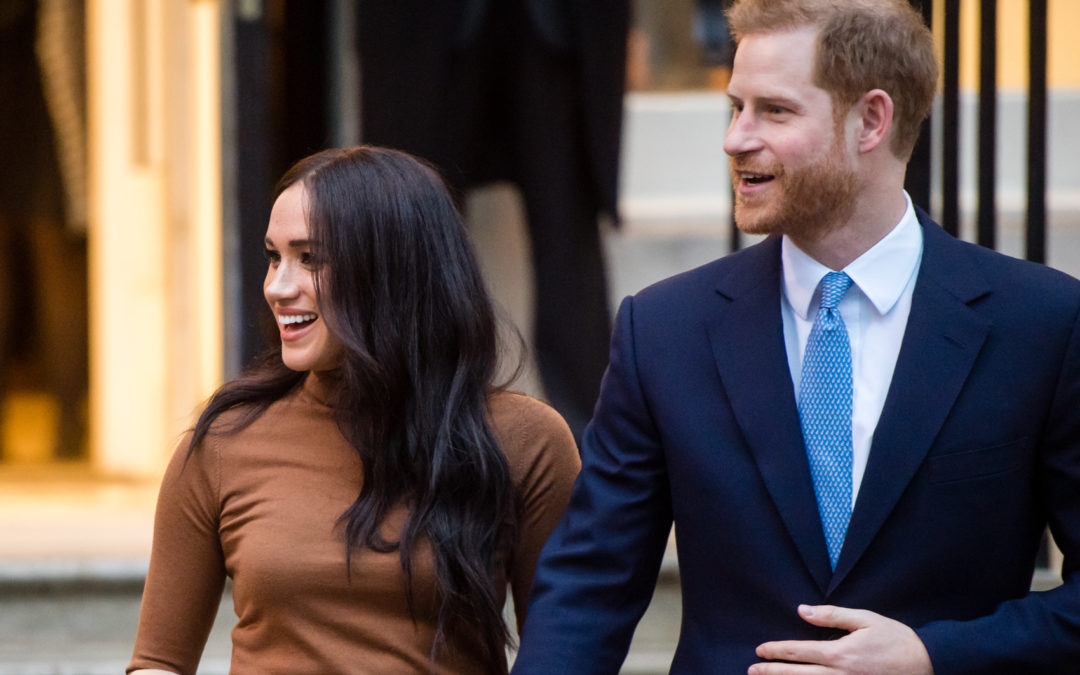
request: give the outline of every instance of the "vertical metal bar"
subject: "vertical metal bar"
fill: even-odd
[[[1029,11],[1029,75],[1027,177],[1027,212],[1026,257],[1030,260],[1042,263],[1046,262],[1046,200],[1045,196],[1046,179],[1047,55],[1047,0],[1030,0]]]
[[[930,142],[931,128],[931,122],[929,118],[921,126],[921,131],[908,163],[904,186],[914,203],[925,210],[929,210],[930,204],[931,182],[931,146]]]
[[[273,200],[272,187],[275,178],[272,167],[273,127],[271,116],[272,88],[269,63],[270,57],[270,32],[264,3],[257,0],[244,0],[236,4],[232,27],[235,92],[233,96],[234,151],[238,163],[236,180],[237,228],[235,259],[226,263],[240,270],[239,296],[240,308],[232,332],[238,337],[239,354],[229,355],[234,359],[227,369],[234,372],[250,364],[267,346],[257,317],[263,316],[262,281],[266,267],[255,253],[260,249],[271,204]]]
[[[905,180],[905,187],[913,202],[924,209],[929,210],[931,189],[931,123],[929,118],[922,123],[920,133],[908,164]],[[909,0],[916,9],[921,11],[924,21],[928,26],[932,26],[933,16],[933,0]]]
[[[729,181],[729,190],[731,209],[730,213],[729,234],[729,252],[735,252],[741,249],[742,245],[742,240],[741,233],[737,226],[735,216],[735,194],[734,183]]]
[[[358,12],[357,3],[350,0],[333,0],[328,11],[330,43],[329,67],[330,71],[329,82],[330,103],[328,107],[329,118],[326,123],[330,134],[331,144],[337,147],[348,147],[360,143],[360,75],[356,36],[356,24]]]
[[[996,166],[996,55],[997,0],[981,0],[980,75],[978,141],[978,203],[977,220],[978,224],[977,243],[992,249],[996,244],[996,223],[995,200]]]
[[[272,172],[275,180],[294,162],[327,146],[332,136],[334,111],[331,87],[331,42],[328,38],[332,6],[326,2],[293,2],[285,1],[283,5],[283,18],[280,49],[282,70],[278,76],[284,89],[276,92],[275,110],[280,110],[282,127],[276,130],[273,145],[276,160],[280,161]]]
[[[959,2],[947,1],[944,5],[944,47],[942,113],[942,205],[941,224],[946,231],[955,236],[959,235],[959,138],[960,134],[959,113],[959,79],[960,11]]]
[[[730,228],[729,249],[731,253],[740,250],[742,246],[742,240],[741,233],[736,224],[735,217],[735,193],[733,184],[730,192],[731,202],[731,211]],[[722,4],[726,12],[733,4],[734,0],[724,0]],[[734,41],[729,47],[734,50],[735,46]],[[732,59],[735,51],[730,51],[730,57]]]
[[[735,197],[734,188],[731,189],[731,214],[730,227],[729,248],[730,252],[734,252],[740,250],[742,246],[742,242],[741,233],[736,224],[735,217]]]

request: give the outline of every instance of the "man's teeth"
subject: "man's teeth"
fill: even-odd
[[[277,318],[279,323],[285,325],[295,324],[313,321],[317,318],[315,314],[303,314],[301,315],[281,315]]]

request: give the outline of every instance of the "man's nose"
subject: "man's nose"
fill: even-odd
[[[747,113],[733,110],[732,117],[723,146],[725,153],[732,156],[760,149],[761,143],[753,116]]]

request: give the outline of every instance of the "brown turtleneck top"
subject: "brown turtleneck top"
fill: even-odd
[[[233,579],[233,600],[238,622],[232,632],[232,673],[481,673],[476,654],[453,643],[433,665],[430,659],[436,624],[434,560],[429,547],[421,547],[413,557],[414,616],[410,616],[399,554],[357,550],[352,554],[351,575],[346,575],[343,527],[337,521],[357,495],[363,479],[359,456],[342,436],[313,376],[301,388],[274,404],[249,427],[233,435],[210,433],[199,450],[186,460],[190,434],[181,441],[165,473],[158,500],[151,560],[144,593],[134,654],[127,670],[161,669],[183,674],[195,673],[228,576]],[[562,515],[581,461],[568,426],[554,410],[530,397],[500,392],[490,400],[493,428],[507,458],[519,505],[517,542],[502,554],[497,593],[501,602],[509,581],[520,628],[539,550]],[[384,524],[388,539],[394,542],[407,512],[402,506]],[[229,421],[229,412],[214,425]]]

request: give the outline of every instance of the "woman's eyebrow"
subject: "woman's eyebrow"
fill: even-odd
[[[288,242],[288,246],[295,248],[310,246],[311,240],[309,239],[293,239]],[[274,247],[275,245],[271,238],[268,236],[264,238],[264,243],[269,246]]]

